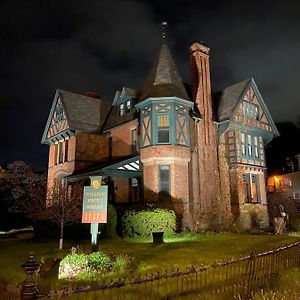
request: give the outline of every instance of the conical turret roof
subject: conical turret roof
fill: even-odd
[[[141,100],[152,97],[178,97],[184,99],[189,100],[189,98],[186,91],[176,66],[169,49],[165,42],[163,43],[151,69],[141,96]]]

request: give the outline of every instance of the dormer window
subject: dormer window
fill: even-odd
[[[126,108],[128,112],[130,111],[131,107],[131,101],[129,100],[127,100],[126,104]]]
[[[120,104],[120,115],[123,115],[129,112],[130,112],[131,108],[131,100],[127,100],[126,102]]]
[[[120,103],[120,115],[124,115],[125,113],[125,106],[123,102],[121,105]]]

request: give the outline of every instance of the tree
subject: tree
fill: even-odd
[[[34,191],[34,201],[25,203],[23,207],[28,217],[32,218],[34,220],[48,220],[54,223],[59,226],[60,230],[59,249],[61,250],[63,247],[64,231],[64,226],[72,224],[78,222],[81,218],[82,196],[82,186],[78,184],[73,185],[68,187],[61,185],[63,186],[56,187],[46,193],[43,189],[37,187]]]
[[[13,202],[11,205],[11,209],[16,213],[22,212],[23,203],[27,202],[32,200],[33,196],[32,192],[37,188],[46,191],[46,174],[38,174],[34,173],[32,169],[25,162],[21,161],[15,161],[7,165],[6,177],[5,178],[9,184],[11,188],[11,195]]]
[[[0,167],[0,226],[6,229],[17,228],[28,224],[22,209],[23,203],[32,201],[32,191],[38,186],[42,189],[46,190],[46,178],[45,174],[40,174],[34,173],[30,167],[24,161],[15,161],[7,165],[5,169]]]
[[[2,168],[0,166],[0,230],[5,230],[9,228],[9,220],[11,219],[9,213],[11,201],[11,196],[10,192],[11,188],[6,179],[6,171]]]

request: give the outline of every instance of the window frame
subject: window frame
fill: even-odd
[[[61,141],[57,144],[59,145],[58,150],[58,164],[62,164],[64,161],[64,143],[65,142]]]
[[[130,133],[131,137],[131,151],[132,153],[136,153],[137,151],[137,128],[132,128]]]
[[[69,150],[69,140],[67,139],[63,142],[65,143],[64,152],[64,162],[68,162],[69,158],[68,152]]]
[[[244,100],[242,106],[243,104],[243,109],[242,109],[244,118],[245,117],[250,118],[254,120],[259,120],[259,107],[258,105],[248,101]]]
[[[157,116],[156,120],[157,128],[157,144],[170,144],[170,117],[169,113],[158,113]],[[163,133],[163,131],[166,135],[166,131],[168,134],[168,139],[167,141],[162,139],[160,139],[160,133]],[[161,118],[165,116],[166,117],[167,125],[165,126],[160,126],[161,124]]]
[[[158,181],[159,193],[168,193],[170,196],[171,186],[171,169],[170,165],[166,164],[163,164],[158,166]],[[165,167],[168,172],[168,180],[162,182],[162,172],[164,169]],[[162,189],[164,183],[165,185],[167,182],[168,188],[168,190]]]
[[[132,101],[133,100],[129,99],[125,101],[121,103],[120,102],[119,109],[119,115],[122,116],[130,112],[132,107]]]

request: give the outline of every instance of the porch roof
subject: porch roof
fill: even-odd
[[[136,155],[130,156],[123,157],[106,162],[87,169],[79,170],[70,175],[64,178],[70,182],[75,181],[86,178],[90,176],[97,175],[105,176],[120,177],[132,178],[133,177],[141,177],[142,172],[141,171],[140,155]]]

